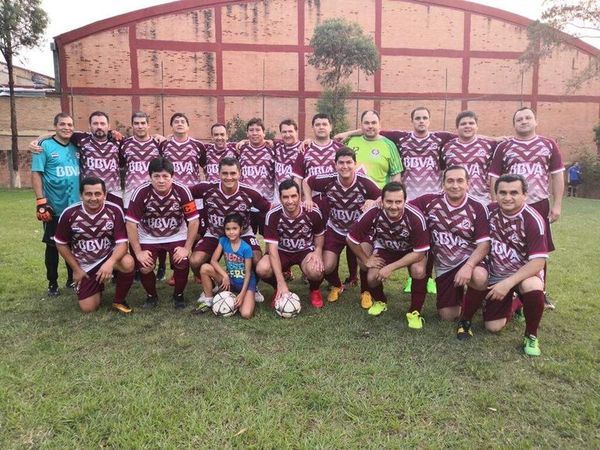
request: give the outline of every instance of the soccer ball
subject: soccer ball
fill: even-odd
[[[236,295],[229,291],[222,291],[215,295],[213,299],[212,308],[213,313],[217,316],[226,317],[232,316],[236,313],[237,309],[235,306]]]
[[[294,293],[289,292],[289,293],[282,295],[278,300],[275,306],[275,310],[278,315],[283,318],[292,318],[296,316],[300,313],[301,309],[301,305],[299,297]]]

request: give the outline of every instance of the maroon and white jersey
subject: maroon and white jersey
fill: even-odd
[[[79,149],[81,169],[81,178],[90,177],[97,177],[105,181],[107,192],[122,197],[119,173],[120,156],[119,149],[119,143],[109,139],[101,142],[97,140],[89,133],[73,133],[71,140]]]
[[[335,153],[344,145],[336,140],[332,140],[325,146],[319,146],[313,141],[309,147],[302,153],[300,153],[293,166],[292,172],[294,177],[298,177],[303,179],[315,175],[320,175],[332,173],[336,171],[335,164]]]
[[[140,185],[148,181],[149,177],[148,168],[151,161],[160,156],[159,145],[151,138],[145,141],[140,141],[132,136],[122,142],[120,148],[120,157],[122,162],[126,169],[125,186],[125,193],[131,193]]]
[[[206,164],[204,168],[206,177],[206,181],[220,181],[219,172],[219,163],[222,158],[229,157],[238,158],[238,154],[235,143],[229,141],[223,149],[219,149],[212,143],[205,144],[206,154]]]
[[[199,215],[193,198],[188,188],[179,182],[173,181],[171,190],[166,195],[162,196],[154,190],[150,182],[140,185],[133,193],[126,216],[126,220],[137,224],[140,243],[145,244],[166,243],[187,240],[187,222],[198,219]]]
[[[116,245],[128,241],[123,214],[119,206],[110,202],[105,202],[104,207],[98,212],[94,214],[87,213],[81,201],[65,209],[59,219],[54,239],[57,244],[68,245],[81,268],[87,272],[95,267],[111,255]]]
[[[445,144],[442,151],[444,164],[445,168],[456,165],[466,168],[469,175],[469,195],[473,197],[485,205],[489,204],[491,200],[489,188],[488,172],[497,143],[498,142],[476,137],[469,142],[463,143],[457,137]]]
[[[303,143],[300,141],[291,146],[287,146],[283,141],[276,141],[274,146],[275,166],[276,187],[284,181],[293,177],[293,167],[301,152]]]
[[[262,196],[259,192],[249,186],[240,183],[237,190],[229,196],[222,191],[220,182],[202,182],[191,188],[193,198],[202,200],[204,207],[204,213],[207,223],[207,230],[205,236],[218,238],[224,235],[224,219],[228,214],[236,212],[240,214],[244,217],[244,226],[242,232],[243,236],[253,235],[250,223],[250,210],[253,208],[266,213],[270,207],[269,201]]]
[[[172,162],[174,166],[174,172],[173,179],[188,187],[192,187],[200,181],[200,168],[206,166],[206,151],[204,145],[199,141],[190,137],[183,142],[179,142],[172,138],[161,143],[160,149],[162,156],[166,158]]]
[[[264,240],[268,243],[277,245],[279,251],[290,253],[302,252],[307,250],[312,251],[315,249],[314,242],[314,237],[323,235],[325,232],[325,224],[321,213],[319,209],[315,207],[311,212],[306,211],[301,205],[299,215],[293,218],[288,215],[281,205],[270,210],[266,217]]]
[[[372,241],[374,249],[383,249],[401,252],[424,252],[430,250],[430,238],[425,218],[418,208],[409,204],[405,204],[403,215],[395,220],[391,220],[384,209],[379,207],[372,208],[363,214],[350,228],[347,238],[356,244]]]
[[[449,203],[445,194],[426,194],[410,202],[421,210],[426,219],[431,238],[431,245],[437,277],[459,266],[469,258],[479,243],[490,241],[487,213],[484,205],[467,195],[460,205],[454,207]]]
[[[500,143],[497,148],[489,172],[491,176],[498,177],[506,173],[523,175],[528,184],[527,203],[531,204],[549,198],[550,175],[564,171],[563,161],[557,144],[553,140],[540,136],[536,136],[532,139],[525,141],[513,138]]]
[[[490,285],[510,276],[516,272],[530,260],[538,258],[548,258],[547,233],[545,221],[538,212],[531,207],[526,205],[516,214],[509,216],[502,212],[497,203],[493,203],[489,207],[490,213],[489,222],[491,241],[490,264]]]
[[[382,131],[381,134],[394,142],[399,150],[404,168],[402,179],[407,191],[407,199],[413,199],[426,194],[441,192],[441,185],[443,164],[442,155],[442,148],[447,142],[456,137],[455,134],[444,132],[431,132],[421,139],[412,132],[392,131]]]
[[[254,147],[247,143],[240,148],[239,160],[241,165],[241,174],[240,181],[256,190],[265,198],[269,201],[273,201],[275,186],[275,174],[274,170],[275,162],[274,153],[273,149],[264,144],[259,147]]]
[[[306,181],[313,192],[322,193],[328,204],[329,208],[329,217],[327,226],[340,235],[346,236],[351,225],[358,220],[362,213],[361,209],[366,200],[375,200],[380,197],[381,191],[375,183],[365,175],[356,173],[351,186],[347,188],[342,185],[336,172],[331,174],[317,175],[310,176]]]

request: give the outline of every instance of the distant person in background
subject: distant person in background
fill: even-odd
[[[568,169],[567,175],[568,177],[568,187],[567,196],[571,197],[577,197],[577,190],[579,185],[583,183],[583,179],[581,167],[577,161]]]

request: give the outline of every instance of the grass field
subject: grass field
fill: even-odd
[[[403,317],[409,297],[399,291],[405,273],[397,274],[387,289],[392,306],[381,318],[372,318],[359,308],[357,288],[344,293],[340,302],[318,311],[306,306],[298,319],[282,320],[262,305],[253,319],[198,317],[171,308],[169,287],[161,286],[161,306],[153,312],[138,310],[131,316],[116,315],[107,306],[114,289],[105,292],[105,304],[98,313],[82,316],[72,293],[46,300],[40,224],[34,219],[33,193],[0,191],[2,211],[0,254],[0,448],[265,448],[390,448],[411,447],[490,448],[507,447],[600,448],[600,288],[600,201],[567,199],[561,221],[553,228],[558,249],[551,259],[549,288],[558,309],[544,315],[540,332],[542,357],[527,358],[518,350],[524,325],[511,323],[499,336],[482,331],[480,316],[475,323],[475,337],[466,343],[456,341],[453,325],[436,319],[432,297],[427,300],[424,314],[427,321],[423,332],[409,332]],[[141,286],[136,284],[129,295],[132,306],[140,306],[144,296]],[[190,301],[199,294],[199,285],[189,284],[187,297]],[[294,281],[291,288],[306,298],[306,286]],[[262,288],[268,300],[271,288]]]

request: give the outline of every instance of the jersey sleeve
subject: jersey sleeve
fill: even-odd
[[[204,195],[208,188],[209,184],[208,182],[200,182],[189,188],[191,194],[194,199],[202,199]]]
[[[45,172],[45,169],[47,160],[46,151],[44,145],[44,141],[41,144],[42,149],[40,153],[32,153],[31,168],[31,172]]]
[[[206,165],[207,161],[207,153],[206,148],[203,143],[199,141],[195,141],[196,149],[197,147],[198,157],[198,163],[203,169]]]
[[[123,243],[128,241],[127,231],[126,230],[125,223],[122,212],[119,209],[115,208],[114,238],[116,244]]]
[[[504,142],[498,145],[495,150],[490,167],[489,172],[489,176],[492,176],[498,178],[502,175],[503,171],[503,166],[504,148],[506,147],[506,143]]]
[[[144,213],[144,201],[141,197],[143,196],[142,191],[139,189],[133,192],[127,211],[125,219],[128,221],[135,223],[139,223]]]
[[[377,200],[381,195],[381,190],[372,180],[368,179],[366,179],[367,181],[366,185],[367,189],[367,199],[373,200]]]
[[[329,183],[329,177],[324,177],[316,175],[310,175],[306,180],[306,182],[312,191],[323,192]]]
[[[430,248],[430,236],[426,222],[424,217],[420,211],[416,207],[412,206],[407,209],[410,219],[412,233],[411,234],[411,241],[414,252],[427,252]]]
[[[399,131],[395,131],[381,130],[380,134],[395,143],[411,134],[409,133],[411,132]]]
[[[186,221],[190,222],[199,218],[199,213],[197,209],[196,204],[189,189],[186,187],[182,186],[181,190],[180,199],[180,204]]]
[[[389,176],[391,177],[398,174],[402,173],[404,169],[402,162],[400,158],[400,154],[394,142],[386,138],[386,144],[388,145],[390,154],[389,167]]]
[[[317,208],[312,211],[311,214],[313,217],[313,224],[312,229],[314,236],[322,236],[325,232],[325,227],[326,223],[320,210]]]
[[[474,228],[475,240],[477,244],[491,240],[489,230],[489,223],[487,209],[481,204],[475,201],[475,209],[476,215],[475,219]]]
[[[441,140],[440,147],[441,147],[453,139],[457,138],[459,136],[456,134],[443,131],[438,131],[440,132],[435,132],[436,137],[437,137]]]
[[[57,244],[62,244],[66,245],[70,243],[72,235],[71,233],[70,220],[71,215],[68,209],[60,216],[55,233],[54,239]]]
[[[305,176],[304,157],[303,153],[300,153],[297,157],[293,165],[292,170],[292,175],[299,178],[304,178]]]
[[[268,212],[271,207],[271,203],[265,198],[257,191],[253,190],[251,190],[251,194],[252,206],[259,210],[261,212]]]
[[[379,208],[372,208],[362,214],[358,221],[351,225],[347,236],[350,241],[358,245],[363,242],[367,241],[370,234],[369,232],[374,224],[375,219],[380,210]]]
[[[87,133],[83,132],[75,132],[71,135],[70,142],[72,143],[78,147],[79,147],[81,142],[87,135]]]
[[[564,165],[562,160],[562,156],[557,143],[553,140],[550,140],[551,154],[549,168],[551,174],[559,173],[565,170]]]
[[[409,204],[416,206],[424,215],[427,209],[428,204],[436,197],[436,194],[426,194],[409,201]]]
[[[264,241],[267,243],[276,245],[278,244],[277,225],[277,215],[274,210],[267,215],[265,223],[264,232]]]
[[[545,220],[536,211],[532,210],[527,212],[525,223],[525,233],[527,245],[527,256],[529,260],[540,258],[548,258],[549,251],[547,241],[547,230]]]

